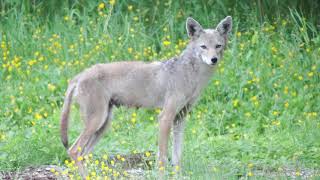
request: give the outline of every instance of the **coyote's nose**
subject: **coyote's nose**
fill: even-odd
[[[213,64],[217,63],[218,60],[217,57],[213,57],[211,60],[211,61]]]

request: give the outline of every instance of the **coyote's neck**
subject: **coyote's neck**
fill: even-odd
[[[184,51],[177,57],[174,57],[166,61],[162,62],[162,65],[165,70],[170,72],[174,72],[180,69],[184,71],[188,69],[193,71],[188,73],[194,73],[194,75],[205,76],[211,76],[214,68],[213,67],[206,64],[202,61],[200,57],[197,53],[193,48],[192,46],[188,45]]]
[[[181,54],[179,58],[179,61],[183,64],[189,64],[193,66],[198,71],[203,75],[203,73],[207,74],[211,76],[212,73],[214,68],[212,66],[208,65],[202,61],[201,57],[200,56],[195,50],[192,45],[189,44],[186,48]]]

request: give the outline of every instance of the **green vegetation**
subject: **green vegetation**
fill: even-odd
[[[184,144],[183,165],[180,175],[197,179],[219,179],[244,177],[283,173],[287,168],[292,169],[296,176],[300,176],[303,169],[320,169],[320,43],[319,30],[316,24],[319,3],[307,0],[304,7],[302,1],[290,1],[289,5],[277,2],[267,3],[258,0],[252,4],[229,1],[189,2],[170,1],[166,2],[110,1],[106,2],[90,1],[69,1],[65,4],[60,1],[10,1],[0,0],[0,105],[0,171],[23,168],[30,165],[53,164],[63,165],[68,156],[60,141],[59,126],[60,111],[68,81],[77,73],[93,64],[123,60],[137,60],[150,61],[156,59],[166,59],[180,53],[188,41],[185,28],[185,20],[190,14],[206,28],[214,28],[221,18],[227,15],[233,15],[234,23],[232,34],[223,60],[208,87],[203,93],[197,105],[188,116]],[[115,110],[112,127],[96,148],[93,155],[95,159],[112,154],[129,154],[135,152],[157,151],[157,115],[160,110],[130,109],[120,108]],[[76,107],[74,106],[70,124],[70,140],[75,140],[81,129],[81,121]],[[146,177],[152,178],[156,177],[157,168],[146,173]],[[104,175],[101,169],[95,171],[97,176]],[[112,171],[108,176],[119,176]],[[114,168],[124,177],[123,172]],[[175,169],[168,167],[169,172]]]

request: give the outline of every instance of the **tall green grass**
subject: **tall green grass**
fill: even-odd
[[[284,168],[292,168],[298,176],[302,168],[319,169],[320,157],[320,117],[319,70],[320,40],[318,30],[310,16],[316,17],[311,13],[303,17],[299,9],[282,12],[286,5],[277,6],[279,15],[269,19],[261,12],[255,9],[249,10],[252,5],[238,2],[231,8],[230,2],[215,1],[203,2],[181,2],[175,1],[150,3],[143,1],[117,1],[113,6],[107,1],[101,9],[98,1],[74,1],[50,6],[42,0],[29,5],[28,1],[1,1],[0,94],[0,170],[18,169],[29,165],[52,164],[62,164],[68,157],[59,139],[59,115],[68,81],[77,73],[93,64],[123,60],[138,60],[147,61],[167,59],[180,53],[188,41],[185,29],[185,20],[190,14],[205,27],[214,28],[221,18],[228,14],[233,14],[234,26],[225,56],[207,89],[203,93],[197,105],[187,118],[187,123],[184,147],[182,175],[195,179],[230,178],[257,176],[262,173],[266,175],[275,172],[281,174]],[[139,110],[120,108],[115,111],[112,128],[100,142],[95,151],[95,156],[100,157],[104,154],[128,154],[134,152],[157,151],[157,112],[153,110]],[[81,129],[81,122],[77,108],[73,108],[70,137],[74,141]],[[146,177],[153,178],[157,169],[148,172]],[[257,1],[261,7],[267,7],[266,2]],[[51,12],[59,9],[61,12]]]

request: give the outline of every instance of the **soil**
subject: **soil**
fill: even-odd
[[[21,171],[17,171],[5,172],[0,173],[0,178],[4,179],[5,180],[21,179],[28,180],[53,180],[58,178],[49,170],[52,168],[56,169],[60,169],[60,167],[52,165],[43,165],[45,166],[35,167],[29,167]]]
[[[64,179],[68,179],[67,177],[57,176],[51,172],[51,169],[54,169],[59,172],[63,171],[65,167],[61,167],[54,165],[44,165],[36,167],[28,167],[22,170],[2,172],[0,172],[0,179],[9,180],[15,179],[32,180],[45,180]],[[117,163],[121,163],[122,168],[126,169],[129,175],[130,179],[140,179],[144,176],[145,172],[153,168],[148,164],[154,164],[155,158],[155,153],[151,152],[149,157],[146,157],[145,153],[141,153],[126,155],[121,155],[122,158],[123,156],[126,160],[123,162],[115,156],[111,156],[106,163],[108,163],[112,160]],[[252,171],[254,177],[262,177],[268,179],[277,179],[281,178],[290,179],[316,179],[320,178],[320,169],[312,169],[308,168],[300,169],[298,173],[294,168],[282,168],[282,171],[268,170],[261,170],[257,169]],[[246,175],[241,175],[238,179],[246,179]],[[187,176],[182,179],[189,179]],[[150,160],[153,163],[149,163]]]
[[[67,177],[57,176],[50,170],[53,169],[58,172],[62,172],[66,167],[61,167],[54,165],[41,165],[43,166],[33,167],[35,166],[28,167],[22,170],[12,171],[0,172],[0,179],[9,180],[23,179],[24,180],[44,180],[63,179],[67,179]],[[120,163],[122,168],[126,170],[130,177],[142,177],[144,173],[147,169],[151,169],[150,162],[151,160],[154,165],[155,157],[155,153],[150,151],[149,150],[150,154],[147,158],[145,153],[140,153],[125,155],[119,155],[123,158],[125,158],[124,162],[117,158],[117,155],[111,155],[107,161],[104,162],[109,165],[112,159],[116,163]]]

